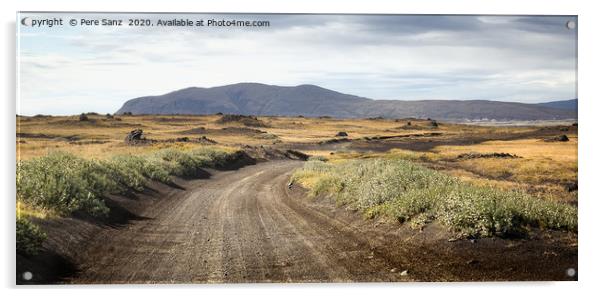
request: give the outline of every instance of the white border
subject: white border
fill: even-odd
[[[0,163],[5,165],[3,169],[0,188],[4,190],[2,201],[2,264],[1,276],[3,293],[31,296],[79,296],[83,294],[94,296],[142,294],[152,296],[162,296],[169,293],[165,290],[177,288],[176,294],[187,295],[212,294],[221,295],[246,294],[266,296],[321,294],[348,296],[386,295],[422,296],[426,293],[449,296],[470,294],[492,296],[527,295],[564,296],[576,294],[593,293],[597,287],[601,264],[599,247],[600,239],[600,196],[596,187],[602,174],[599,169],[602,165],[597,147],[601,135],[600,108],[601,67],[600,62],[600,10],[596,10],[596,1],[575,0],[553,1],[549,0],[515,1],[439,0],[435,1],[337,0],[257,0],[229,0],[209,2],[184,0],[142,1],[107,0],[101,1],[37,0],[27,1],[8,0],[2,2],[1,16],[3,35],[2,49],[4,65],[2,73],[3,107],[4,116],[1,122],[4,138]],[[535,283],[463,283],[439,284],[434,283],[392,284],[253,285],[131,286],[109,286],[45,287],[43,292],[36,288],[15,288],[14,244],[15,130],[15,21],[16,11],[62,11],[226,12],[352,13],[481,14],[555,14],[579,16],[579,120],[580,132],[579,157],[580,184],[579,225],[579,282]]]

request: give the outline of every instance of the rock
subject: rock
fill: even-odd
[[[397,268],[393,268],[389,271],[392,273],[395,273],[399,270]]]
[[[143,137],[143,130],[141,129],[135,129],[128,133],[128,134],[125,138],[125,143],[129,145],[133,145],[143,143],[147,140]]]
[[[400,272],[400,276],[407,276],[408,274],[408,270],[403,270],[405,271]]]
[[[569,140],[568,136],[563,134],[564,135],[561,135],[544,139],[544,141],[549,142],[568,142]]]
[[[207,136],[202,136],[199,138],[199,142],[201,143],[208,144],[214,144],[218,143],[216,141],[206,137]]]
[[[348,135],[346,132],[342,131],[338,132],[335,136],[336,137],[347,137]]]
[[[513,154],[507,153],[500,153],[496,152],[492,153],[483,153],[469,152],[471,153],[466,153],[458,155],[457,159],[467,159],[488,158],[500,158],[504,159],[508,158],[512,159],[517,158],[521,158],[518,156]]]
[[[573,182],[570,182],[565,185],[565,189],[567,192],[571,192],[579,190],[578,189],[578,185],[577,181]]]

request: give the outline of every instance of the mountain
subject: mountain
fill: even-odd
[[[556,101],[541,103],[537,104],[537,105],[545,107],[560,109],[571,110],[576,112],[578,107],[578,99],[572,99],[570,100]]]
[[[576,119],[576,111],[567,110],[532,104],[478,100],[430,100],[412,101],[390,100],[375,100],[341,93],[312,85],[303,85],[291,87],[276,86],[254,83],[240,83],[231,85],[209,88],[188,88],[157,96],[142,97],[129,100],[118,110],[117,114],[128,112],[135,114],[214,114],[219,112],[227,114],[296,116],[300,115],[313,117],[322,116],[330,116],[344,118],[384,117],[389,118],[433,118],[443,120],[537,120]]]

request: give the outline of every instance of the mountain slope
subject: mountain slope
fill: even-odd
[[[390,100],[375,100],[341,93],[312,85],[303,85],[292,87],[273,86],[255,83],[240,83],[231,85],[209,88],[189,88],[158,96],[141,97],[129,100],[117,111],[118,115],[128,111],[134,114],[212,114],[220,112],[225,113],[250,115],[317,116],[327,116],[351,118],[372,117],[402,118],[406,117],[433,118],[445,120],[476,120],[485,119],[508,120],[537,120],[570,119],[576,118],[576,112],[534,104],[477,100],[464,101],[458,100],[432,100],[412,101]]]
[[[541,103],[537,104],[537,105],[545,107],[568,110],[577,111],[578,105],[578,99],[572,99],[570,100],[556,101]]]

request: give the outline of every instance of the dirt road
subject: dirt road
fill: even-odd
[[[182,197],[176,197],[155,206],[142,214],[149,219],[136,221],[122,229],[109,229],[99,234],[90,245],[89,258],[80,266],[81,272],[71,281],[78,283],[118,283],[279,282],[368,281],[402,281],[410,278],[399,273],[391,273],[391,264],[371,251],[368,242],[359,239],[350,227],[304,207],[296,202],[287,194],[289,190],[287,185],[291,171],[302,163],[293,161],[278,161],[249,166],[235,171],[219,172]]]
[[[476,242],[471,240],[449,241],[450,233],[434,224],[420,232],[400,225],[363,219],[360,215],[335,206],[325,200],[314,202],[309,201],[302,190],[294,185],[291,189],[287,186],[291,172],[303,164],[297,161],[269,161],[231,171],[215,171],[210,178],[191,182],[186,189],[158,200],[139,214],[143,219],[131,221],[122,228],[104,228],[89,241],[81,254],[86,256],[76,263],[78,272],[65,281],[73,283],[209,283],[256,282],[445,281],[497,280],[575,280],[566,276],[566,268],[577,268],[577,249],[567,241],[567,235],[543,233],[529,240],[483,239]]]

